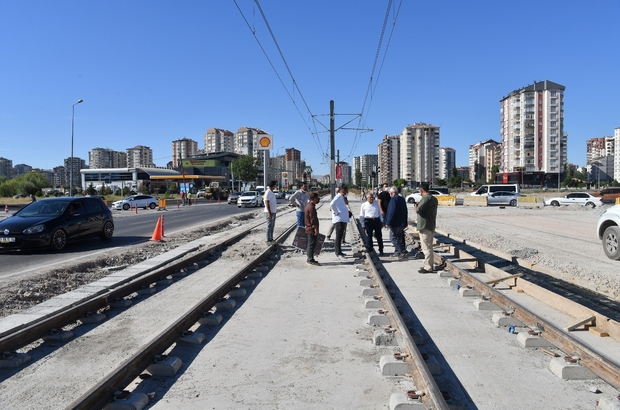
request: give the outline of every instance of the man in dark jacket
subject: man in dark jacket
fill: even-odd
[[[394,186],[392,186],[389,191],[391,196],[384,221],[386,228],[390,229],[390,239],[395,248],[395,252],[394,256],[397,256],[399,260],[403,260],[407,258],[407,252],[405,244],[404,230],[408,223],[408,214],[406,202],[404,198],[398,194],[398,189]]]
[[[304,210],[305,231],[307,236],[307,265],[320,266],[322,265],[314,259],[314,252],[316,245],[316,241],[319,234],[319,221],[316,210],[316,205],[319,201],[319,197],[318,193],[310,193],[310,199]]]
[[[423,195],[421,200],[415,204],[417,216],[417,227],[420,237],[420,241],[425,258],[423,267],[419,269],[419,273],[432,273],[434,270],[434,262],[433,239],[436,226],[436,219],[438,204],[438,199],[429,193],[429,186],[426,182],[420,185],[420,193]]]

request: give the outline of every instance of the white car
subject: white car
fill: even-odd
[[[239,197],[237,201],[237,207],[257,207],[263,205],[263,199],[258,191],[244,191]]]
[[[525,196],[519,193],[507,191],[497,191],[492,193],[487,196],[487,205],[502,205],[517,206],[518,198],[523,196]]]
[[[158,199],[149,195],[139,195],[132,195],[121,200],[116,201],[112,204],[111,208],[117,210],[129,210],[133,208],[145,208],[155,209],[158,205]]]
[[[576,204],[585,206],[594,207],[603,205],[602,198],[594,196],[588,193],[572,193],[562,197],[558,197],[550,198],[545,200],[545,205],[555,206]]]
[[[605,211],[598,220],[597,227],[597,233],[600,240],[602,240],[603,249],[607,257],[614,260],[620,260],[620,205],[615,205]]]
[[[420,201],[422,197],[422,195],[419,190],[418,190],[413,193],[407,196],[406,198],[406,202],[410,204],[416,203]],[[443,193],[436,190],[431,189],[430,188],[429,193],[434,196],[444,196],[447,195]]]

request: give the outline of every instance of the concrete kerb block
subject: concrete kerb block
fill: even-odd
[[[580,380],[595,379],[599,378],[589,370],[583,366],[577,361],[573,363],[567,361],[562,357],[556,357],[551,360],[549,367],[552,373],[564,380]]]
[[[267,272],[269,271],[269,267],[264,265],[261,265],[254,268],[255,273],[256,272]]]
[[[362,295],[363,297],[376,296],[378,295],[378,291],[376,288],[372,287],[370,287],[362,289]]]
[[[451,272],[444,270],[439,270],[438,272],[437,270],[437,275],[441,278],[446,278],[448,277],[453,278],[453,274]]]
[[[186,277],[189,273],[183,269],[182,270],[172,273],[171,277],[172,276],[174,278],[182,278]]]
[[[509,315],[505,315],[502,311],[498,313],[494,313],[492,317],[492,321],[496,326],[501,327],[508,327],[510,326],[521,327],[525,325],[522,322]]]
[[[481,298],[479,299],[475,299],[473,303],[474,306],[479,310],[501,311],[502,309],[499,307],[494,303],[489,300],[486,300]]]
[[[42,337],[43,340],[49,343],[55,343],[66,342],[74,337],[74,333],[71,331],[66,331],[62,330],[52,329],[51,333]]]
[[[244,287],[251,287],[255,285],[255,280],[251,279],[247,279],[240,282],[239,281],[239,286]]]
[[[144,393],[140,392],[125,392],[128,394],[122,394],[116,395],[113,401],[104,406],[103,410],[141,410],[145,408],[148,404],[149,400],[148,396]]]
[[[370,275],[370,274],[367,270],[363,269],[356,269],[356,276],[361,277],[365,277]]]
[[[390,323],[389,319],[385,313],[373,312],[371,313],[370,313],[367,319],[367,323],[372,326],[388,326],[391,324]]]
[[[90,324],[99,323],[105,320],[107,316],[102,313],[96,314],[88,311],[87,316],[79,319],[80,324]]]
[[[363,264],[357,264],[356,266],[355,264],[355,269],[358,270],[362,270],[366,271],[367,270],[367,266]]]
[[[393,329],[382,329],[374,332],[372,340],[373,344],[377,346],[381,345],[386,346],[397,346],[398,344]]]
[[[355,259],[354,262],[354,264],[359,264],[364,262],[364,259]]]
[[[517,340],[522,346],[527,348],[530,347],[549,347],[554,346],[550,342],[538,335],[531,335],[527,332],[519,332],[517,336]]]
[[[182,366],[182,360],[177,357],[172,357],[163,355],[159,356],[158,354],[154,360],[154,362],[148,366],[147,370],[151,375],[156,376],[171,377],[175,375]]]
[[[247,278],[254,279],[259,279],[263,277],[263,276],[262,272],[258,271],[256,271],[249,273],[247,276]]]
[[[473,289],[466,287],[463,287],[459,288],[459,294],[463,297],[477,297],[481,296],[480,292],[477,291]]]
[[[151,295],[157,292],[157,291],[156,287],[146,286],[144,286],[136,292],[138,295],[142,296],[146,296]]]
[[[392,355],[385,355],[380,358],[380,364],[381,374],[384,376],[402,376],[409,373],[409,369],[404,359],[397,359]]]
[[[113,309],[123,309],[128,307],[132,305],[133,301],[126,299],[118,299],[111,303],[110,304],[110,308]]]
[[[359,285],[362,286],[366,287],[371,286],[375,284],[374,280],[369,278],[364,278],[360,280]]]
[[[161,278],[155,283],[159,286],[167,286],[173,283],[173,279],[164,277],[165,278]]]
[[[227,293],[229,297],[245,297],[247,293],[247,290],[244,288],[236,288]]]
[[[376,296],[374,297],[370,297],[365,299],[364,302],[364,308],[367,309],[379,309],[383,307],[382,301],[377,297]]]
[[[178,341],[189,344],[193,344],[198,345],[203,343],[206,337],[203,333],[199,332],[186,331],[182,337],[178,339],[180,340]]]
[[[222,322],[223,318],[221,314],[214,314],[210,312],[203,312],[203,317],[198,320],[198,321],[201,325],[212,326],[216,326],[220,324]]]
[[[458,285],[459,289],[466,286],[466,283],[459,279],[451,278],[450,277],[447,281],[449,287],[450,286],[452,288],[456,288]]]
[[[32,357],[26,353],[8,352],[4,352],[0,358],[0,369],[14,369],[30,361]]]
[[[604,410],[620,410],[620,400],[614,396],[610,396],[604,395],[598,401],[598,407]]]
[[[224,299],[215,304],[215,308],[218,310],[231,310],[235,308],[236,306],[236,301],[232,299]]]
[[[406,393],[398,392],[396,393],[392,393],[389,400],[389,410],[426,410],[426,406],[422,403],[420,398],[416,399],[410,399]]]

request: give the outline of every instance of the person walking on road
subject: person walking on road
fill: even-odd
[[[391,196],[385,218],[385,227],[390,229],[390,239],[395,249],[395,255],[399,260],[403,260],[407,258],[407,252],[405,244],[404,230],[408,223],[408,214],[406,202],[404,198],[398,194],[398,189],[393,185],[389,190],[390,196]]]
[[[304,215],[305,209],[308,204],[310,197],[307,191],[307,185],[304,181],[301,185],[300,189],[295,192],[289,199],[291,203],[296,206],[297,210],[296,214],[297,218],[297,227],[305,227],[305,222]]]
[[[320,266],[322,265],[314,259],[314,251],[316,246],[316,242],[319,234],[319,220],[317,215],[316,206],[320,199],[318,193],[311,193],[309,202],[304,210],[304,216],[305,230],[307,237],[307,246],[306,250],[307,256],[307,265]]]
[[[275,224],[277,208],[277,201],[275,197],[274,190],[276,186],[276,180],[269,182],[268,188],[265,192],[264,200],[265,210],[265,215],[267,223],[266,234],[266,240],[267,244],[273,244],[274,242],[273,235]]]
[[[382,256],[384,247],[383,244],[382,234],[383,218],[378,203],[374,201],[374,196],[372,193],[368,193],[366,197],[366,201],[361,205],[359,218],[361,226],[366,231],[366,249],[370,252],[374,252],[373,243],[373,233],[377,239],[379,251],[379,255]]]
[[[378,203],[380,208],[383,219],[385,222],[385,217],[387,212],[388,206],[391,198],[387,182],[383,184],[383,189],[378,193],[377,198]]]
[[[424,266],[418,270],[421,273],[430,273],[434,272],[434,258],[433,243],[434,233],[436,226],[436,219],[438,204],[438,199],[429,193],[429,185],[423,182],[420,187],[420,192],[422,195],[422,199],[415,204],[415,208],[417,215],[417,228],[420,236],[420,240],[424,257]]]
[[[330,203],[330,208],[332,211],[332,223],[334,227],[336,235],[334,246],[336,256],[341,257],[347,256],[342,252],[341,248],[346,230],[347,225],[350,219],[349,210],[347,206],[348,201],[346,200],[347,186],[341,186],[338,193]]]

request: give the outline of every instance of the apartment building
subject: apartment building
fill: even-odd
[[[619,181],[620,181],[620,128],[615,128],[614,131],[614,147],[617,146],[619,147],[619,152],[617,153],[616,154],[614,150],[614,157],[613,176],[614,180]]]
[[[608,156],[614,156],[614,137],[603,137],[601,138],[591,138],[586,141],[586,163],[589,164],[598,159]]]
[[[449,147],[439,148],[439,178],[444,180],[453,176],[453,171],[456,166],[456,150]]]
[[[86,162],[82,159],[78,157],[69,157],[64,160],[65,178],[66,183],[76,187],[81,187],[81,178],[80,169],[87,169]]]
[[[502,147],[501,172],[513,172],[522,170],[528,172],[540,171],[548,173],[554,173],[561,172],[567,161],[567,134],[564,130],[564,94],[565,86],[546,80],[537,82],[512,92],[500,100],[500,130]]]
[[[352,186],[354,182],[353,179],[352,171],[352,167],[346,162],[342,161],[334,163],[336,166],[340,166],[341,168],[342,177],[341,182],[342,185]],[[335,182],[338,183],[338,181]]]
[[[410,186],[418,187],[421,182],[427,182],[432,186],[439,177],[439,157],[440,135],[440,127],[424,123],[415,123],[414,125],[408,126],[404,129],[400,137],[400,178],[405,179]]]
[[[54,188],[55,187],[65,187],[67,182],[67,174],[66,170],[64,166],[58,166],[53,168],[52,173],[53,171],[53,179],[54,180],[50,181]]]
[[[499,171],[502,158],[502,144],[490,139],[486,141],[480,142],[469,147],[469,178],[475,182],[479,181],[494,182],[492,178],[493,167],[497,167]]]
[[[117,151],[107,148],[93,148],[89,153],[89,168],[93,169],[112,168],[127,168],[127,153]]]
[[[215,128],[211,128],[207,130],[204,136],[204,150],[206,154],[221,152],[234,152],[235,134],[231,131],[223,129]]]
[[[301,158],[301,152],[294,148],[287,148],[285,151],[285,158],[284,167],[289,173],[289,181],[296,181],[301,179],[302,174],[305,170],[306,164]]]
[[[12,160],[1,157],[0,158],[0,177],[5,177],[12,178],[13,176],[13,169]]]
[[[386,135],[378,146],[378,180],[380,184],[385,183],[392,185],[393,181],[400,179],[400,135],[387,136]]]
[[[13,167],[13,175],[15,176],[19,176],[19,175],[31,172],[33,170],[32,166],[25,164],[18,164]]]
[[[234,152],[241,155],[248,155],[259,158],[258,151],[258,146],[261,135],[269,135],[264,131],[257,128],[244,127],[238,129],[234,137]],[[262,154],[260,157],[262,162]]]
[[[378,154],[367,154],[360,156],[354,157],[353,175],[354,177],[358,170],[361,172],[361,182],[362,186],[376,186],[378,181],[377,177],[378,159]],[[355,179],[352,183],[356,183]]]
[[[184,158],[188,158],[198,153],[198,143],[192,139],[186,138],[181,139],[172,141],[172,156],[173,168],[177,168],[181,167],[181,160]]]
[[[126,149],[127,159],[127,168],[137,168],[139,167],[146,168],[156,167],[153,161],[153,152],[151,148],[146,146],[138,145],[138,146],[131,148]]]

